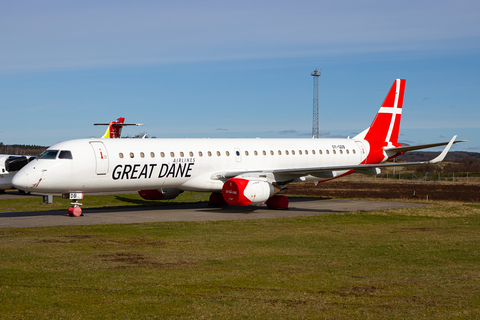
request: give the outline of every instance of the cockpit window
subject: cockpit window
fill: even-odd
[[[45,150],[39,157],[39,159],[55,159],[59,151],[60,150]]]
[[[71,151],[67,150],[64,150],[60,151],[59,155],[59,159],[73,159],[73,157]]]

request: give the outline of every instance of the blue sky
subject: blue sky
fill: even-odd
[[[0,131],[0,141],[6,144],[25,144],[48,145],[69,139],[101,136],[106,128],[93,126],[94,122],[107,122],[123,116],[127,122],[146,123],[143,127],[127,127],[122,133],[132,135],[143,133],[157,137],[286,137],[297,138],[310,136],[312,125],[313,83],[310,73],[316,68],[321,69],[320,86],[320,129],[324,137],[350,137],[369,126],[394,80],[398,78],[407,78],[400,142],[415,144],[447,141],[455,134],[469,142],[455,145],[454,150],[480,152],[480,2],[476,1],[302,1],[100,1],[0,1]]]

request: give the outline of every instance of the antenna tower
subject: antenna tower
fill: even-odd
[[[314,93],[313,94],[313,116],[312,133],[312,137],[314,138],[318,138],[319,136],[319,98],[318,100],[319,94],[319,82],[318,80],[321,75],[321,71],[319,72],[316,68],[312,74],[310,75],[314,77],[313,88]]]

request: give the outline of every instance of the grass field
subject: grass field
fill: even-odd
[[[478,319],[480,315],[480,205],[438,202],[434,206],[373,212],[350,213],[294,218],[204,222],[175,222],[136,224],[0,229],[0,319],[6,319],[221,319],[225,318],[272,319],[284,318],[299,319]]]

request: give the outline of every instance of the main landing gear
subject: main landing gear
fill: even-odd
[[[229,205],[224,198],[221,192],[212,192],[209,198],[209,200],[208,205],[211,206],[221,207],[225,207]]]
[[[276,209],[274,210],[281,209],[288,209],[289,201],[287,197],[283,195],[275,195],[267,200],[266,203],[267,207],[270,209]]]
[[[83,210],[79,207],[83,204],[77,201],[80,199],[83,199],[83,193],[71,193],[67,194],[64,194],[63,197],[66,198],[68,197],[71,201],[71,205],[72,205],[68,210],[68,215],[72,217],[76,217],[83,216],[82,211]]]

